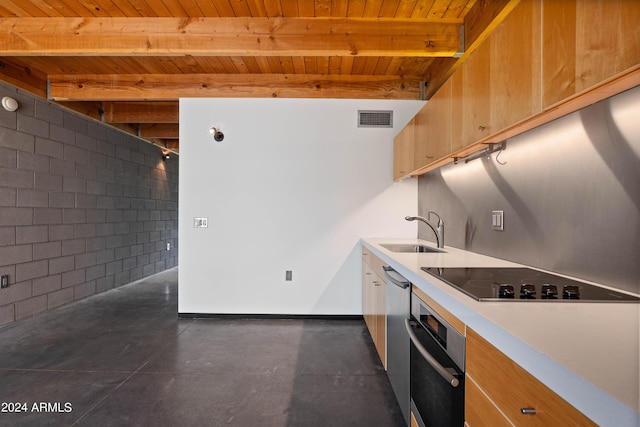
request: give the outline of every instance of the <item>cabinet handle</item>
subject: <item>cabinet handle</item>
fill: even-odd
[[[485,126],[481,125],[479,125],[478,128],[479,131],[483,131],[487,128]]]
[[[536,409],[534,408],[521,408],[520,410],[523,415],[536,415],[537,413]]]
[[[380,286],[380,282],[379,281],[375,281],[375,280],[371,282],[375,285],[373,286]]]

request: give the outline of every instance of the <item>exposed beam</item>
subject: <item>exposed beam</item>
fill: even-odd
[[[101,103],[97,101],[86,102],[76,101],[72,101],[70,102],[58,102],[58,104],[66,108],[98,121],[102,120],[100,112],[101,108]]]
[[[251,17],[223,18],[104,18],[52,18],[10,17],[0,19],[0,51],[10,56],[169,56],[182,55],[205,56],[353,56],[452,56],[460,49],[459,19],[448,22],[431,22],[425,19],[305,18],[263,18]]]
[[[304,75],[282,74],[247,74],[241,75],[219,74],[192,74],[184,75],[170,74],[162,75],[49,75],[49,96],[53,101],[84,100],[134,101],[139,100],[176,100],[182,97],[273,97],[296,98],[351,98],[374,99],[420,99],[420,79],[415,77],[387,76]]]
[[[179,123],[179,105],[177,101],[157,102],[102,102],[103,116],[103,121],[109,123]]]
[[[165,149],[166,148],[171,150],[178,151],[179,149],[179,141],[177,140],[166,140],[163,145]]]
[[[179,125],[172,123],[166,123],[150,124],[140,124],[138,128],[138,136],[143,138],[179,139]]]
[[[477,48],[517,5],[521,0],[478,0],[471,9],[464,19],[465,34],[465,52],[459,59],[443,57],[435,59],[424,78],[429,83],[424,94],[425,99],[430,99],[433,95],[460,66]]]
[[[8,61],[4,58],[0,58],[0,80],[1,80],[41,97],[46,98],[47,86],[47,82],[46,75],[38,70],[34,70],[27,66],[16,62],[12,62]]]

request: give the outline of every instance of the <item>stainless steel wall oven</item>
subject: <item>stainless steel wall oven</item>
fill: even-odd
[[[411,410],[419,426],[439,427],[464,426],[464,394],[465,338],[423,301],[412,294],[411,305],[411,320],[406,319],[406,328],[411,339],[410,362],[410,382]]]

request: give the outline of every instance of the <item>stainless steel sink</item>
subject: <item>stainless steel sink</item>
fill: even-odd
[[[412,253],[410,252],[419,253],[441,253],[446,251],[432,247],[420,244],[381,244],[381,246],[393,252],[401,252]]]

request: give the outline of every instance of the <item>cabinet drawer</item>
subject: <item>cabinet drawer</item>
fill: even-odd
[[[552,425],[595,426],[593,422],[509,358],[493,346],[471,329],[467,327],[466,346],[467,355],[466,364],[467,374],[472,380],[514,425],[521,426],[548,426]],[[536,415],[528,415],[520,413],[522,408],[531,408],[536,410]],[[470,427],[474,425],[469,421]]]
[[[465,422],[470,427],[513,427],[509,421],[475,383],[474,383],[467,374],[465,386]]]

